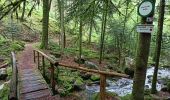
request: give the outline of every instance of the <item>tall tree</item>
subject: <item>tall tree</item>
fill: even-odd
[[[21,21],[23,21],[25,13],[26,1],[27,0],[23,1],[23,6],[21,18]]]
[[[61,37],[60,35],[61,39],[60,38],[61,42],[60,40],[61,44],[60,42],[62,49],[62,53],[66,45],[66,41],[65,30],[65,26],[64,21],[65,23],[64,16],[65,18],[64,13],[64,0],[57,0],[58,4],[58,8],[60,17],[59,16],[60,22],[60,33]]]
[[[146,75],[147,65],[149,53],[150,44],[151,38],[151,34],[149,33],[139,33],[139,37],[137,51],[135,66],[134,80],[133,83],[132,98],[134,100],[144,100],[144,88]],[[141,24],[151,24],[154,22],[146,22],[146,17],[142,17],[141,22]],[[153,13],[148,17],[153,17],[154,13]],[[155,0],[151,0],[154,4],[155,4]]]
[[[156,88],[157,78],[158,69],[159,65],[159,61],[161,49],[162,36],[163,28],[164,19],[165,7],[165,0],[160,0],[159,11],[158,27],[157,34],[156,44],[155,53],[155,59],[156,63],[155,61],[155,67],[153,76],[152,85],[151,93],[156,93],[157,92]]]
[[[105,37],[106,29],[107,16],[108,12],[108,6],[109,0],[103,0],[103,11],[102,20],[101,33],[101,38],[100,42],[101,40],[100,47],[100,56],[99,63],[101,64],[103,58],[104,44]]]
[[[41,47],[43,49],[47,49],[48,47],[48,31],[49,17],[49,0],[43,0],[43,14],[42,27],[42,34]]]
[[[90,16],[90,25],[89,38],[89,43],[88,41],[89,45],[91,43],[91,39],[93,27],[94,19],[94,15],[95,5],[95,1],[93,1],[92,8],[92,14]]]

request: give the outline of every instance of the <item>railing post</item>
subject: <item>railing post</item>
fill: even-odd
[[[40,65],[39,53],[40,52],[37,52],[38,60],[38,70]]]
[[[105,92],[106,82],[106,75],[100,74],[100,100],[105,100],[105,98],[106,92],[105,94],[106,90]]]
[[[43,71],[43,77],[45,77],[45,63],[44,56],[42,56],[42,65],[43,69],[42,67]]]
[[[34,60],[34,64],[36,61],[36,59],[35,50],[33,50]]]
[[[55,93],[55,88],[54,75],[54,65],[51,63],[50,62],[51,68],[51,80],[50,78],[51,82],[51,85],[53,93]]]

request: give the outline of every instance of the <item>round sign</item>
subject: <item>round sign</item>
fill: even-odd
[[[138,11],[138,12],[140,16],[145,17],[149,16],[153,11],[154,7],[152,2],[148,0],[143,1],[139,6]]]

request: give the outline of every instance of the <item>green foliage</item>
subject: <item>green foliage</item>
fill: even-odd
[[[83,85],[84,83],[83,79],[79,76],[79,73],[75,71],[76,72],[72,72],[71,70],[64,68],[60,68],[58,76],[58,82],[60,89],[61,87],[60,95],[63,96],[69,95],[70,93],[73,89],[73,84],[75,84],[79,86]]]
[[[100,76],[98,75],[92,75],[91,78],[92,81],[99,81],[100,80]]]
[[[92,100],[101,100],[99,99],[100,97],[100,93],[94,93],[92,96]],[[119,95],[117,95],[117,94],[113,92],[108,92],[107,90],[106,95],[108,97],[112,97],[112,98]]]
[[[4,40],[0,40],[0,49],[1,47],[0,51],[0,55],[6,57],[6,56],[9,57],[10,56],[10,52],[13,51],[19,51],[24,49],[24,43],[20,41],[14,41]]]
[[[4,84],[4,86],[2,90],[0,90],[0,99],[3,100],[8,100],[9,88],[8,84]]]
[[[120,100],[132,100],[132,96],[133,95],[129,94],[120,98],[122,99]]]

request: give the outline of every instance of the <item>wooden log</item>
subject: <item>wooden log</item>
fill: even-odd
[[[85,72],[90,72],[98,74],[106,75],[107,76],[111,76],[120,77],[129,78],[129,76],[128,75],[115,72],[109,72],[98,70],[89,69],[85,68],[82,66],[73,66],[61,63],[59,63],[59,65],[65,67],[75,69],[81,70]]]
[[[0,68],[4,68],[8,66],[9,64],[10,63],[5,63],[1,65],[0,64]]]
[[[43,69],[42,67],[43,71],[43,77],[45,77],[45,63],[44,56],[42,56],[42,65]]]
[[[39,52],[37,52],[38,58],[38,62],[37,60],[38,64],[38,70],[40,66],[40,60],[39,56],[40,58]]]
[[[51,72],[50,81],[53,94],[54,92],[55,94],[55,87],[54,74],[54,65],[51,63],[50,62],[51,68]]]
[[[10,84],[10,91],[9,96],[9,100],[17,100],[17,88],[18,80],[17,82],[18,77],[17,74],[18,76],[17,71],[16,60],[14,52],[11,53],[12,57],[12,76]]]
[[[33,50],[34,60],[34,64],[36,61],[36,57],[35,52],[37,51]]]
[[[105,99],[106,93],[106,89],[105,91],[106,83],[106,76],[101,74],[100,77],[100,100],[105,100],[106,98]]]
[[[57,62],[53,59],[41,51],[39,50],[33,50],[39,53],[43,56],[46,58],[44,59],[46,59],[50,62],[55,65],[57,65]]]

